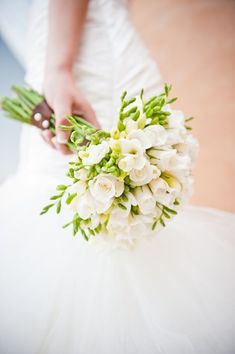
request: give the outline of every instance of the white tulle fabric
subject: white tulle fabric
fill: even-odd
[[[89,245],[80,237],[73,238],[69,230],[62,230],[63,219],[51,213],[39,218],[38,213],[57,183],[63,179],[68,159],[46,146],[35,128],[25,127],[22,138],[21,159],[18,173],[6,182],[0,190],[1,207],[0,212],[1,227],[0,248],[0,354],[149,354],[231,354],[235,352],[235,307],[234,303],[235,285],[235,240],[234,236],[235,218],[233,214],[204,208],[188,207],[164,230],[154,238],[141,242],[135,250],[102,250],[94,245]],[[120,93],[124,88],[134,95],[143,86],[149,94],[159,91],[161,84],[159,73],[155,64],[142,44],[128,18],[127,4],[120,0],[91,0],[81,47],[75,69],[78,87],[90,101],[103,125],[108,129],[114,121]],[[41,89],[47,34],[47,3],[39,0],[34,6],[32,14],[30,49],[27,80],[34,88]]]

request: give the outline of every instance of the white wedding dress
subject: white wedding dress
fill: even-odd
[[[46,204],[56,185],[63,181],[69,158],[63,156],[46,145],[35,128],[26,126],[23,131],[20,164],[17,174],[6,182],[0,189],[0,354],[191,354],[235,354],[235,216],[229,213],[203,208],[188,206],[160,233],[149,241],[143,241],[133,250],[100,248],[86,243],[82,237],[72,237],[71,230],[60,228],[65,220],[52,212],[41,217],[38,212]],[[128,17],[127,3],[123,0],[90,0],[86,24],[75,68],[78,88],[92,104],[100,121],[105,128],[110,128],[115,120],[120,93],[124,88],[133,96],[144,86],[147,95],[160,91],[161,79],[156,65],[143,45]],[[47,38],[47,2],[43,0],[34,3],[31,16],[27,82],[35,88],[41,90]]]

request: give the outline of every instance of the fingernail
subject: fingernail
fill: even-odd
[[[58,143],[63,144],[65,144],[67,142],[67,138],[65,137],[63,133],[57,133],[56,138]]]

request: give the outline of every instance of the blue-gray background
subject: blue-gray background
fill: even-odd
[[[23,83],[25,70],[27,33],[28,19],[31,0],[25,0],[15,1],[13,0],[0,0],[0,96],[10,95],[10,86],[15,83]],[[2,112],[0,110],[0,184],[8,176],[15,172],[17,165],[19,149],[19,142],[21,126],[19,123],[5,118]]]

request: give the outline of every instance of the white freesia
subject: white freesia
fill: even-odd
[[[166,143],[167,135],[166,130],[160,125],[151,125],[143,129],[140,129],[129,132],[131,133],[127,136],[131,139],[135,139],[139,140],[143,148],[144,149],[148,149],[154,146],[161,146],[165,144]]]
[[[108,210],[111,206],[113,202],[113,199],[112,198],[108,200],[103,202],[99,201],[94,199],[94,206],[95,212],[101,214],[107,212]]]
[[[173,171],[171,172],[182,170],[190,170],[191,163],[191,159],[189,155],[182,155],[178,153],[174,155],[169,162],[169,170]]]
[[[141,187],[137,187],[134,192],[134,194],[138,204],[140,210],[144,215],[149,214],[154,212],[155,207],[156,203],[154,198],[153,195],[148,187],[149,186],[143,186]]]
[[[127,197],[131,205],[136,206],[137,205],[137,201],[133,194],[131,192],[127,192],[129,193],[126,193],[126,197]]]
[[[184,127],[185,123],[185,119],[184,114],[182,111],[178,110],[175,110],[169,109],[167,110],[171,113],[168,117],[168,127],[171,128],[179,128]]]
[[[90,222],[89,227],[93,230],[98,226],[100,222],[100,218],[99,214],[95,213],[97,214],[92,214],[90,218],[91,219]]]
[[[87,179],[87,178],[89,171],[87,169],[83,168],[79,169],[79,170],[74,172],[74,176],[78,179],[84,181],[88,180]]]
[[[138,122],[133,120],[134,119],[128,118],[130,119],[126,119],[125,123],[126,127],[126,133],[129,134],[132,132],[136,131],[138,128]]]
[[[178,150],[170,148],[160,149],[153,149],[155,148],[148,150],[148,154],[152,163],[156,164],[158,168],[162,171],[168,170],[172,158],[176,155],[177,151]]]
[[[141,169],[144,165],[146,161],[146,159],[144,155],[144,151],[142,147],[140,142],[136,139],[120,139],[121,154],[122,156],[118,163],[119,168],[126,172],[130,172],[133,168],[137,169]]]
[[[160,146],[165,145],[167,137],[167,132],[165,128],[163,126],[159,125],[150,125],[144,129],[145,133],[147,134],[149,139],[151,142],[151,146]]]
[[[190,134],[188,135],[187,135],[184,141],[184,142],[176,144],[174,147],[175,148],[176,148],[179,153],[185,155],[189,155],[191,159],[192,163],[194,163],[196,158],[198,154],[199,149],[199,145],[197,139],[195,138]]]
[[[162,175],[162,179],[163,179],[167,182],[168,186],[172,189],[174,189],[175,192],[178,196],[179,194],[182,190],[182,183],[181,185],[180,181],[174,176],[166,173]]]
[[[115,197],[119,197],[121,194],[122,196],[122,194],[124,190],[124,183],[123,181],[118,179],[113,176],[111,177],[114,179],[115,187]]]
[[[182,127],[178,128],[171,128],[167,130],[167,137],[166,144],[169,145],[174,145],[179,143],[183,143],[184,142],[187,135],[187,131],[186,128]]]
[[[150,142],[146,134],[143,129],[136,129],[138,130],[133,130],[128,134],[128,138],[131,139],[135,139],[139,141],[143,149],[149,149],[147,148],[151,147],[151,140]]]
[[[165,180],[161,178],[159,178],[151,181],[149,185],[151,189],[155,199],[158,202],[165,205],[171,205],[174,201],[176,197],[177,195],[178,197],[178,192],[171,188]]]
[[[130,172],[130,178],[133,183],[134,181],[134,185],[137,186],[141,186],[145,184],[148,184],[152,179],[154,175],[154,166],[151,165],[149,161],[146,160],[146,162],[142,169],[132,169]]]
[[[109,145],[107,141],[103,141],[99,144],[95,145],[90,145],[86,150],[82,151],[79,152],[79,157],[81,158],[84,165],[91,165],[98,164],[105,156],[109,151]]]
[[[87,183],[85,181],[81,180],[79,181],[78,181],[67,188],[67,193],[73,194],[76,193],[78,197],[79,196],[80,196],[85,193],[85,192],[87,188]]]

